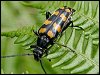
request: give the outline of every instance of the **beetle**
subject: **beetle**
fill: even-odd
[[[71,27],[77,27],[79,26],[73,26],[73,21],[71,21],[71,17],[76,10],[66,6],[64,6],[58,9],[52,14],[50,12],[46,12],[46,19],[42,26],[39,28],[38,32],[33,30],[34,33],[38,36],[36,45],[32,45],[29,47],[34,48],[33,53],[34,54],[26,54],[18,55],[4,56],[0,57],[2,58],[11,57],[18,56],[33,55],[34,55],[34,59],[37,61],[40,61],[41,66],[44,72],[46,73],[46,72],[43,67],[42,64],[41,59],[44,54],[46,54],[47,57],[48,53],[48,52],[51,47],[55,44],[57,38],[62,35],[62,34],[69,26],[71,23]],[[80,27],[79,27],[79,28],[84,29]]]
[[[71,20],[71,16],[75,11],[76,10],[69,7],[65,6],[62,7],[58,9],[54,12],[53,13],[52,15],[50,12],[46,12],[46,19],[42,26],[39,28],[38,32],[37,32],[33,30],[34,33],[38,36],[37,40],[37,44],[36,45],[32,45],[29,47],[34,48],[33,52],[34,56],[34,59],[37,61],[39,61],[45,53],[47,57],[48,53],[48,51],[54,44],[54,43],[58,37],[60,35],[67,29],[70,24],[72,24],[72,28],[73,26],[73,22]]]

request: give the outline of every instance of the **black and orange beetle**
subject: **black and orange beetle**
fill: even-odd
[[[48,55],[48,50],[52,47],[58,36],[64,32],[64,30],[66,30],[69,25],[72,24],[72,28],[73,26],[73,22],[71,20],[71,16],[75,11],[75,10],[69,7],[65,6],[64,7],[57,9],[51,16],[51,13],[50,12],[46,12],[46,20],[43,25],[39,28],[38,32],[37,32],[33,30],[34,33],[38,36],[37,40],[37,44],[36,45],[32,45],[29,47],[34,48],[33,52],[34,56],[34,58],[36,61],[40,61],[42,67],[45,73],[46,73],[42,65],[41,60],[41,59],[44,54]]]
[[[68,27],[71,23],[72,25],[70,26],[74,27],[78,27],[79,26],[73,26],[73,22],[71,20],[71,16],[75,11],[75,10],[69,7],[65,6],[64,7],[57,9],[51,16],[51,13],[50,12],[46,12],[46,20],[43,25],[39,28],[38,32],[36,32],[33,30],[34,33],[38,36],[37,40],[37,44],[36,45],[32,45],[29,47],[34,48],[33,52],[34,56],[34,58],[36,61],[40,61],[42,68],[44,70],[45,74],[46,72],[43,67],[42,64],[41,59],[44,54],[48,55],[48,51],[53,45],[54,43],[55,45],[55,42],[58,36],[62,34]],[[2,56],[2,58],[11,57],[13,57],[13,55],[11,56]],[[33,55],[31,54],[22,54],[25,55]],[[82,29],[83,28],[79,27],[80,28]],[[19,55],[14,55],[17,56]]]
[[[52,15],[49,13],[51,12],[46,12],[46,20],[43,25],[42,25],[38,31],[39,32],[35,32],[34,30],[34,33],[38,36],[37,43],[36,45],[31,45],[30,47],[35,49],[33,51],[34,55],[34,59],[38,61],[40,60],[40,59],[43,55],[44,54],[48,55],[48,51],[53,45],[55,41],[58,36],[59,35],[63,33],[64,31],[65,30],[66,30],[69,25],[72,24],[73,27],[73,22],[71,20],[71,16],[75,10],[69,7],[65,6],[64,7],[57,9]],[[49,17],[50,14],[51,16]]]

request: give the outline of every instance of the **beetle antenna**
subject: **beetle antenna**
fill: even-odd
[[[46,74],[47,74],[42,64],[42,61],[40,59],[40,63],[42,68],[45,73]]]
[[[27,53],[29,54],[21,54],[11,55],[5,56],[1,56],[1,58],[6,58],[19,56],[28,56],[33,55],[33,53],[31,54]]]

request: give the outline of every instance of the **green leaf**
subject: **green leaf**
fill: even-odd
[[[43,20],[41,19],[45,19],[45,12],[48,11],[52,12],[56,10],[57,9],[62,6],[66,6],[74,8],[76,11],[73,15],[72,17],[73,23],[75,26],[79,26],[83,28],[85,30],[83,30],[76,28],[70,28],[70,27],[67,29],[66,30],[61,37],[62,38],[57,39],[57,43],[67,46],[65,47],[55,44],[54,45],[50,50],[49,54],[47,57],[47,59],[52,59],[53,62],[47,63],[44,62],[46,65],[43,66],[47,68],[45,69],[52,74],[54,73],[75,74],[97,74],[99,71],[99,2],[97,1],[51,1],[37,2],[27,1],[29,2],[22,1],[24,2],[19,2],[21,5],[25,7],[25,9],[32,8],[32,9],[35,8],[36,12],[34,10],[34,13],[38,15],[35,15],[33,14],[36,21],[36,25],[32,26],[33,25],[27,26],[25,26],[13,31],[6,32],[2,32],[1,35],[1,36],[12,37],[12,38],[17,37],[17,38],[14,43],[16,44],[20,44],[23,48],[27,50],[31,50],[30,45],[35,44],[37,40],[37,38],[35,34],[34,35],[33,30],[39,29],[40,25],[41,24]],[[33,72],[33,68],[32,65],[28,64],[27,66],[30,65],[30,71],[27,72],[29,73]],[[48,67],[46,66],[50,66],[50,63],[52,67]],[[5,73],[4,69],[2,73]],[[36,69],[36,68],[34,69],[35,71]],[[38,70],[37,73],[39,73]],[[23,72],[22,70],[21,74]],[[33,65],[35,66],[34,63]],[[28,63],[30,63],[29,61]],[[26,66],[24,67],[26,68]],[[24,70],[26,70],[25,68]],[[37,16],[39,17],[36,17]],[[19,52],[20,54],[20,51]]]
[[[73,8],[77,10],[77,11],[73,16],[74,25],[76,25],[81,27],[85,30],[84,31],[80,31],[80,34],[77,30],[73,30],[73,32],[69,38],[68,40],[62,39],[59,40],[64,41],[62,40],[67,41],[67,47],[68,47],[72,50],[76,52],[74,53],[69,53],[71,52],[66,53],[62,53],[64,54],[64,56],[60,55],[58,56],[61,57],[57,62],[52,65],[52,67],[59,67],[57,66],[61,67],[61,69],[68,71],[69,71],[70,74],[82,74],[86,73],[89,74],[94,73],[94,74],[99,72],[99,63],[97,63],[100,60],[98,59],[97,58],[97,62],[95,61],[93,56],[97,56],[100,55],[96,52],[98,52],[98,49],[99,45],[98,47],[99,42],[97,43],[95,43],[96,46],[97,44],[97,48],[95,49],[94,47],[94,41],[97,42],[94,40],[95,38],[99,40],[98,34],[99,30],[98,31],[99,27],[98,29],[99,22],[95,20],[94,16],[92,15],[95,14],[95,18],[98,11],[98,5],[99,4],[95,5],[97,10],[95,12],[91,11],[93,10],[93,7],[92,2],[87,2],[87,3],[83,1],[84,2],[76,2],[75,6]],[[59,50],[58,48],[58,51],[57,51],[54,53],[47,56],[48,59],[52,57],[53,59],[54,55],[52,54],[56,54],[55,55],[59,53]],[[78,41],[75,45],[74,43],[77,39]],[[65,33],[63,36],[67,33],[67,29]],[[87,8],[87,11],[84,9]],[[79,35],[77,36],[76,36],[77,34]],[[68,50],[67,48],[66,50]],[[66,36],[67,38],[67,35]]]

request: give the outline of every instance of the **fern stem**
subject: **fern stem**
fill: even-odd
[[[82,56],[87,60],[91,61],[92,63],[93,64],[98,67],[100,65],[96,63],[91,59],[89,57],[88,59],[86,55],[74,50],[75,49],[71,49],[70,47],[66,47],[73,51],[78,55],[81,55]]]

